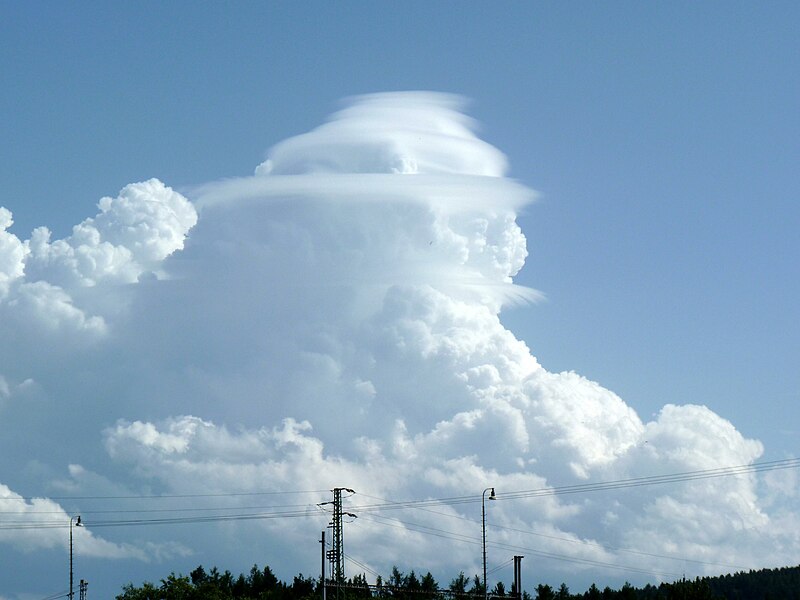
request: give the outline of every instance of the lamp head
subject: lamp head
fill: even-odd
[[[493,488],[491,488],[489,499],[490,500],[496,500],[495,489]]]
[[[79,516],[77,516],[77,518],[75,522],[75,526],[83,526],[81,521],[81,517]]]

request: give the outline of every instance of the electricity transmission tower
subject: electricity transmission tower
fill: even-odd
[[[332,490],[334,497],[332,502],[326,502],[321,504],[333,504],[333,513],[330,525],[332,532],[332,538],[331,549],[327,551],[326,555],[331,565],[331,579],[338,584],[344,583],[345,577],[343,541],[343,516],[348,516],[356,519],[356,514],[343,511],[342,504],[342,492],[345,491],[354,494],[354,489],[337,487]]]
[[[343,530],[342,519],[342,500],[341,496],[342,488],[335,488],[333,491],[334,496],[333,505],[333,515],[331,523],[332,527],[332,548],[330,552],[333,579],[337,582],[341,583],[344,578]]]

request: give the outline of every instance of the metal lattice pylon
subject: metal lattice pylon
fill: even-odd
[[[333,491],[334,496],[333,505],[332,532],[331,568],[333,580],[341,584],[344,580],[344,558],[343,545],[342,506],[342,492],[344,488],[335,488]]]

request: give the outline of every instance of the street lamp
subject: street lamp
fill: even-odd
[[[485,510],[486,492],[490,490],[489,500],[494,500],[496,499],[494,487],[484,489],[482,496],[482,536],[483,558],[483,570],[484,596],[485,600],[488,600],[487,566],[486,539],[486,529]]]
[[[73,583],[73,535],[72,530],[74,521],[75,526],[82,527],[81,518],[79,515],[70,518],[69,527],[70,525],[69,534],[69,556],[70,560],[69,583],[69,599],[74,600]]]

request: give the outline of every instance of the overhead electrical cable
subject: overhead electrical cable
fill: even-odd
[[[511,491],[498,494],[496,500],[501,501],[537,497],[592,492],[691,481],[749,474],[784,469],[793,469],[800,468],[800,457],[782,460],[726,467],[617,480],[562,486],[555,486],[526,490]],[[481,501],[479,496],[471,495],[436,499],[385,502],[372,504],[351,505],[352,510],[365,511],[393,510],[406,508],[477,503]]]
[[[506,530],[533,536],[576,544],[596,547],[606,551],[616,551],[648,557],[672,560],[677,562],[729,568],[740,570],[747,570],[747,567],[725,563],[712,562],[688,558],[684,556],[673,556],[606,545],[586,540],[550,535],[528,530],[504,526],[492,523],[491,528]],[[456,519],[480,525],[480,521],[461,515],[436,511],[428,508],[417,509],[432,514]],[[412,524],[394,517],[384,517],[405,525],[413,525],[423,528],[427,527],[419,524]],[[478,542],[469,540],[471,544]],[[372,498],[381,499],[376,497]]]
[[[109,500],[132,499],[152,499],[195,498],[254,496],[279,495],[292,494],[321,494],[330,492],[326,489],[319,490],[301,490],[279,491],[240,492],[210,493],[173,494],[123,495],[107,495],[71,496],[32,496],[7,498],[0,498],[0,501],[25,501],[27,502],[35,500]]]
[[[493,574],[499,571],[500,571],[508,566],[513,564],[514,561],[512,557],[512,559],[507,560],[499,565],[498,565],[487,571],[487,574]]]
[[[709,469],[592,483],[549,487],[508,492],[498,496],[498,500],[508,500],[520,498],[557,495],[652,485],[748,474],[775,470],[800,468],[800,457],[780,460]],[[326,489],[321,490],[299,490],[213,493],[128,495],[47,496],[31,496],[7,498],[0,498],[0,502],[6,501],[61,500],[134,500],[145,499],[152,500],[190,498],[210,498],[298,494],[320,494],[330,492]],[[474,495],[448,497],[433,499],[403,501],[352,507],[361,510],[383,510],[415,506],[436,505],[453,505],[480,502]]]
[[[377,577],[382,577],[380,573],[377,572],[368,566],[346,553],[343,554],[346,560],[357,565],[374,576]]]
[[[56,593],[52,595],[45,597],[39,600],[55,600],[58,598],[69,597],[69,594],[70,595],[68,591],[63,591],[65,592]]]
[[[217,507],[194,507],[172,508],[148,509],[112,509],[94,510],[88,509],[82,510],[82,514],[92,515],[97,514],[115,514],[144,513],[193,512],[228,511],[241,510],[254,510],[285,508],[308,507],[313,503],[305,503],[303,504],[269,505]],[[37,515],[55,514],[61,515],[65,514],[63,510],[53,511],[43,511],[31,510],[27,511],[19,510],[10,511],[0,510],[0,514],[14,514]]]
[[[526,546],[519,546],[497,542],[488,542],[487,545],[491,547],[516,551],[523,551],[540,556],[566,562],[627,571],[652,575],[680,577],[680,573],[665,571],[656,571],[644,568],[593,559],[570,556],[541,550]],[[477,545],[481,543],[477,538],[470,538],[457,533],[424,526],[417,525],[411,530],[421,533],[426,533],[438,537]],[[374,520],[387,526],[407,530],[415,524],[394,524],[382,522],[381,519],[399,521],[389,517],[379,517],[375,519],[373,514],[372,517],[362,517],[366,520]]]
[[[219,515],[165,518],[161,519],[98,520],[94,522],[84,518],[83,525],[88,528],[94,528],[124,526],[156,525],[175,524],[203,523],[229,521],[258,520],[293,518],[316,516],[317,512],[310,510],[303,511],[291,511],[252,513],[231,515]],[[0,523],[0,530],[62,528],[67,526],[61,521],[33,521],[29,522],[15,521]]]
[[[800,458],[791,459],[661,475],[593,483],[515,491],[497,495],[498,501],[622,489],[643,486],[683,482],[785,469],[800,468]],[[250,513],[245,514],[196,516],[155,519],[132,519],[87,521],[86,526],[101,527],[168,524],[202,523],[227,521],[306,517],[313,515],[308,504],[304,510]],[[416,509],[440,506],[450,506],[480,502],[475,495],[434,499],[403,501],[386,501],[370,504],[350,505],[350,509],[362,514],[411,508]],[[114,496],[65,496],[50,498],[65,500],[94,500],[192,498],[210,498],[267,495],[324,493],[329,490],[305,491],[260,492],[240,492],[205,494],[144,495]],[[35,529],[66,527],[62,521],[20,521],[0,522],[0,529]],[[26,498],[0,498],[0,502],[24,500]],[[233,510],[228,507],[216,510]]]
[[[539,556],[567,562],[620,570],[635,572],[650,575],[657,575],[663,577],[680,577],[681,573],[665,571],[657,571],[650,569],[613,563],[592,559],[576,557],[572,557],[540,550],[530,547],[494,542],[492,546],[514,551],[522,551]]]
[[[545,534],[528,530],[504,526],[492,522],[492,528],[504,530],[571,543],[579,544],[596,547],[608,551],[614,551],[654,558],[673,560],[679,562],[735,569],[741,571],[746,571],[749,567],[724,563],[713,562],[687,558],[683,556],[673,556],[606,545],[590,541]]]
[[[478,545],[481,542],[472,537],[467,535],[418,524],[405,522],[393,517],[385,517],[378,515],[362,516],[362,520],[378,523],[386,526],[419,533],[423,533],[437,537],[465,543]]]

